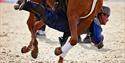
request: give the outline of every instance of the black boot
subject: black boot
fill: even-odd
[[[36,3],[31,1],[29,1],[25,4],[27,5],[24,5],[23,10],[29,11],[30,12],[34,14],[35,14],[35,15],[39,21],[41,18],[44,18],[45,12],[45,7],[41,4]]]
[[[14,9],[17,10],[22,10],[22,9],[27,1],[28,0],[18,0],[16,3],[16,5],[14,5]]]
[[[95,42],[95,40],[92,40],[92,41],[97,48],[99,49],[103,48],[104,44],[103,43],[104,37],[105,36],[101,35],[101,40],[99,42]]]

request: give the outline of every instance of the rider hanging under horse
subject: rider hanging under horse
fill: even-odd
[[[70,24],[72,23],[67,21],[73,20],[69,18],[70,14],[68,14],[68,18],[67,17],[67,16],[66,12],[64,12],[62,10],[56,11],[46,8],[44,6],[30,1],[26,2],[22,9],[33,13],[34,14],[40,17],[40,19],[43,19],[45,24],[49,25],[48,26],[60,31],[64,32],[68,35],[72,35],[71,36],[72,39],[70,40],[71,44],[69,42],[65,43],[65,45],[60,48],[56,48],[55,53],[56,55],[60,55],[61,53],[61,57],[64,57],[65,55],[72,46],[76,44],[75,42],[78,42],[74,40],[77,40],[75,36],[77,35],[77,34],[75,34],[76,32],[75,33],[73,32],[74,30],[75,32],[77,28],[73,27],[76,25],[73,25],[77,23],[76,27],[77,26],[78,26],[78,36],[79,35],[80,35],[82,30],[82,32],[86,30],[85,29],[89,27],[89,24],[92,22],[90,21],[93,17],[94,19],[95,14],[96,16],[97,14],[100,10],[98,9],[101,9],[102,1],[103,0],[98,0],[96,5],[100,7],[98,7],[94,8],[98,11],[92,13],[92,14],[91,16],[87,16],[86,18],[78,20],[81,22],[74,22],[74,20],[72,21],[75,23]],[[72,10],[71,9],[67,11],[68,12],[67,13],[71,13],[69,12],[68,11]],[[67,4],[72,4],[70,0],[70,3]],[[97,47],[99,46],[96,47],[100,48],[103,46],[99,47],[101,46]],[[79,10],[81,11],[84,9]],[[72,16],[74,18],[72,19],[76,18]],[[68,9],[70,8],[69,6]],[[86,14],[89,12],[85,13]]]
[[[67,25],[69,25],[67,23],[67,19],[66,15],[64,15],[65,18],[63,18],[63,13],[64,14],[66,14],[66,2],[65,3],[66,0],[60,0],[56,2],[59,2],[57,5],[56,7],[56,11],[50,10],[51,11],[46,14],[52,13],[54,13],[50,15],[47,21],[50,21],[48,22],[49,24],[50,26],[51,24],[50,28],[51,27],[57,30],[64,32],[64,33],[63,37],[59,37],[59,40],[61,44],[61,46],[63,46],[67,40],[70,35],[69,33],[71,32],[67,31],[64,31],[63,28],[67,29],[69,29]],[[102,44],[103,46],[103,43],[102,42],[104,37],[103,36],[102,34],[101,36],[102,29],[100,25],[106,25],[104,24],[108,21],[108,16],[110,15],[110,9],[108,7],[104,6],[103,5],[101,12],[98,13],[97,17],[94,18],[96,19],[94,19],[92,24],[91,25],[88,32],[88,29],[87,31],[87,35],[84,41],[85,42],[89,43],[92,42],[97,45],[98,44]],[[40,16],[38,15],[41,13],[35,13],[34,15],[36,16],[37,20],[40,20]],[[56,18],[55,19],[56,15],[60,16],[61,17]],[[103,19],[103,16],[107,17],[106,19]],[[44,30],[45,26],[44,25],[42,29]],[[56,23],[53,25],[51,25],[53,23]],[[62,5],[60,2],[63,2]],[[57,29],[58,27],[60,29]],[[65,19],[66,19],[66,20],[62,20]],[[57,28],[55,28],[56,26]],[[44,5],[45,7],[45,4]],[[59,13],[56,13],[57,12]],[[59,14],[60,12],[60,15]],[[62,24],[64,25],[61,25]],[[65,27],[66,25],[66,28]],[[63,30],[60,30],[61,29]],[[79,38],[80,40],[80,37]]]

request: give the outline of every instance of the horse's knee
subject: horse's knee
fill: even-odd
[[[27,25],[30,30],[31,30],[35,22],[34,18],[32,14],[31,13],[27,21]]]
[[[27,20],[27,26],[30,27],[30,22],[31,21]]]
[[[41,28],[41,27],[45,25],[43,21],[36,21],[33,26],[34,29],[37,30]]]
[[[27,21],[27,25],[30,26],[28,25],[33,25],[35,21],[34,20],[33,18],[29,17]]]

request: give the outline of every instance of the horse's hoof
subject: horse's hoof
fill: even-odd
[[[21,50],[22,53],[26,53],[30,51],[30,49],[28,49],[25,45]]]
[[[38,47],[37,47],[33,48],[33,50],[31,51],[31,55],[35,60],[37,58],[38,54]]]
[[[63,63],[63,59],[60,55],[58,63]]]
[[[61,54],[62,53],[61,48],[62,47],[57,47],[55,50],[55,55],[57,56]]]
[[[31,55],[35,60],[37,58],[38,54],[38,52],[34,51],[33,52],[32,50]]]
[[[104,46],[103,43],[104,42],[99,42],[101,43],[94,45],[99,49],[100,49]]]

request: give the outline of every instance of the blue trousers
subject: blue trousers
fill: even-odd
[[[91,37],[93,43],[94,41],[94,44],[97,44],[103,41],[104,38],[102,34],[101,35],[102,31],[101,24],[100,23],[97,17],[96,17],[92,23],[90,27]]]

